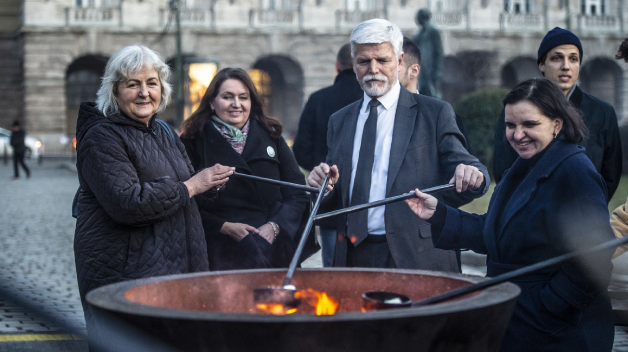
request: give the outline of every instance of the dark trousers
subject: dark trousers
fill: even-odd
[[[333,227],[319,226],[319,228],[321,239],[322,259],[323,267],[330,267],[333,265],[337,233],[336,228]]]
[[[14,152],[13,158],[14,172],[14,177],[17,178],[19,177],[19,172],[18,163],[20,164],[26,173],[26,177],[30,177],[30,171],[29,169],[24,162],[25,154],[24,152],[18,153]]]
[[[368,237],[355,247],[350,243],[347,244],[347,267],[385,268],[396,268],[394,261],[387,243],[385,235],[368,235]]]

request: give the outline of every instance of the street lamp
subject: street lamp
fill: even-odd
[[[170,0],[169,3],[170,10],[175,13],[176,35],[176,49],[175,72],[177,85],[176,88],[176,106],[175,127],[179,127],[183,121],[184,112],[183,91],[183,77],[182,60],[181,37],[180,16],[181,4],[180,0]]]

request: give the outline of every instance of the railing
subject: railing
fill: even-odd
[[[211,23],[211,15],[209,9],[199,8],[189,8],[185,7],[181,8],[180,15],[181,25],[186,27],[193,26],[199,26],[208,27]]]
[[[93,26],[122,26],[122,18],[119,8],[72,7],[65,7],[65,18],[66,26],[82,26],[86,25]]]
[[[180,18],[182,27],[208,27],[211,25],[212,19],[211,13],[209,9],[201,8],[196,8],[182,7],[180,11]],[[165,9],[161,8],[160,11],[160,21],[159,23],[160,27],[165,26],[169,19],[171,15],[171,11],[169,9]],[[170,25],[174,26],[174,22]]]
[[[544,29],[544,25],[543,16],[539,14],[514,14],[502,12],[500,15],[500,29],[518,29],[537,30],[541,31]]]
[[[338,10],[335,12],[336,20],[336,28],[347,27],[354,27],[358,24],[364,21],[375,18],[387,18],[386,12],[381,10],[363,11],[358,10],[352,11],[342,10]]]
[[[439,28],[444,29],[466,29],[468,21],[468,17],[466,13],[462,11],[457,11],[455,12],[434,12],[432,18],[430,22]]]
[[[611,32],[620,30],[620,24],[618,18],[614,16],[598,16],[578,15],[578,29],[581,31],[604,32]]]
[[[251,27],[268,26],[283,26],[285,27],[298,26],[299,16],[298,11],[292,10],[268,9],[251,9],[249,12],[249,24]]]

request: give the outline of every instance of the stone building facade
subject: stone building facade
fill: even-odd
[[[212,61],[220,68],[237,67],[263,70],[268,76],[269,92],[267,97],[271,115],[277,117],[284,123],[288,135],[295,134],[301,109],[310,93],[333,82],[335,56],[339,47],[347,41],[355,25],[369,18],[385,18],[398,25],[407,36],[413,36],[418,29],[413,19],[418,8],[429,7],[434,15],[432,22],[441,30],[445,52],[443,98],[453,104],[464,93],[491,87],[511,87],[526,78],[539,75],[535,52],[545,32],[556,26],[570,29],[580,36],[585,50],[580,82],[583,89],[611,103],[623,122],[628,115],[628,66],[614,60],[614,54],[628,30],[625,19],[628,12],[622,0],[259,0],[181,0],[182,51],[186,61]],[[13,119],[23,120],[29,131],[43,139],[49,151],[54,150],[60,136],[73,136],[78,105],[83,100],[93,100],[108,57],[123,46],[136,43],[146,45],[157,51],[167,60],[174,60],[176,44],[169,0],[3,0],[0,5],[0,106],[4,106],[4,114],[0,115],[0,127],[8,127]],[[173,110],[172,106],[162,117],[167,120],[174,118]]]

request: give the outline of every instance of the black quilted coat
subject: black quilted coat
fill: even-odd
[[[77,125],[77,167],[81,190],[78,202],[78,213],[74,245],[75,257],[80,295],[83,300],[88,291],[103,285],[128,279],[208,270],[207,249],[199,213],[183,182],[189,179],[193,171],[183,145],[177,136],[174,142],[165,129],[152,118],[149,123],[150,128],[121,114],[104,116],[93,103],[81,103]]]

